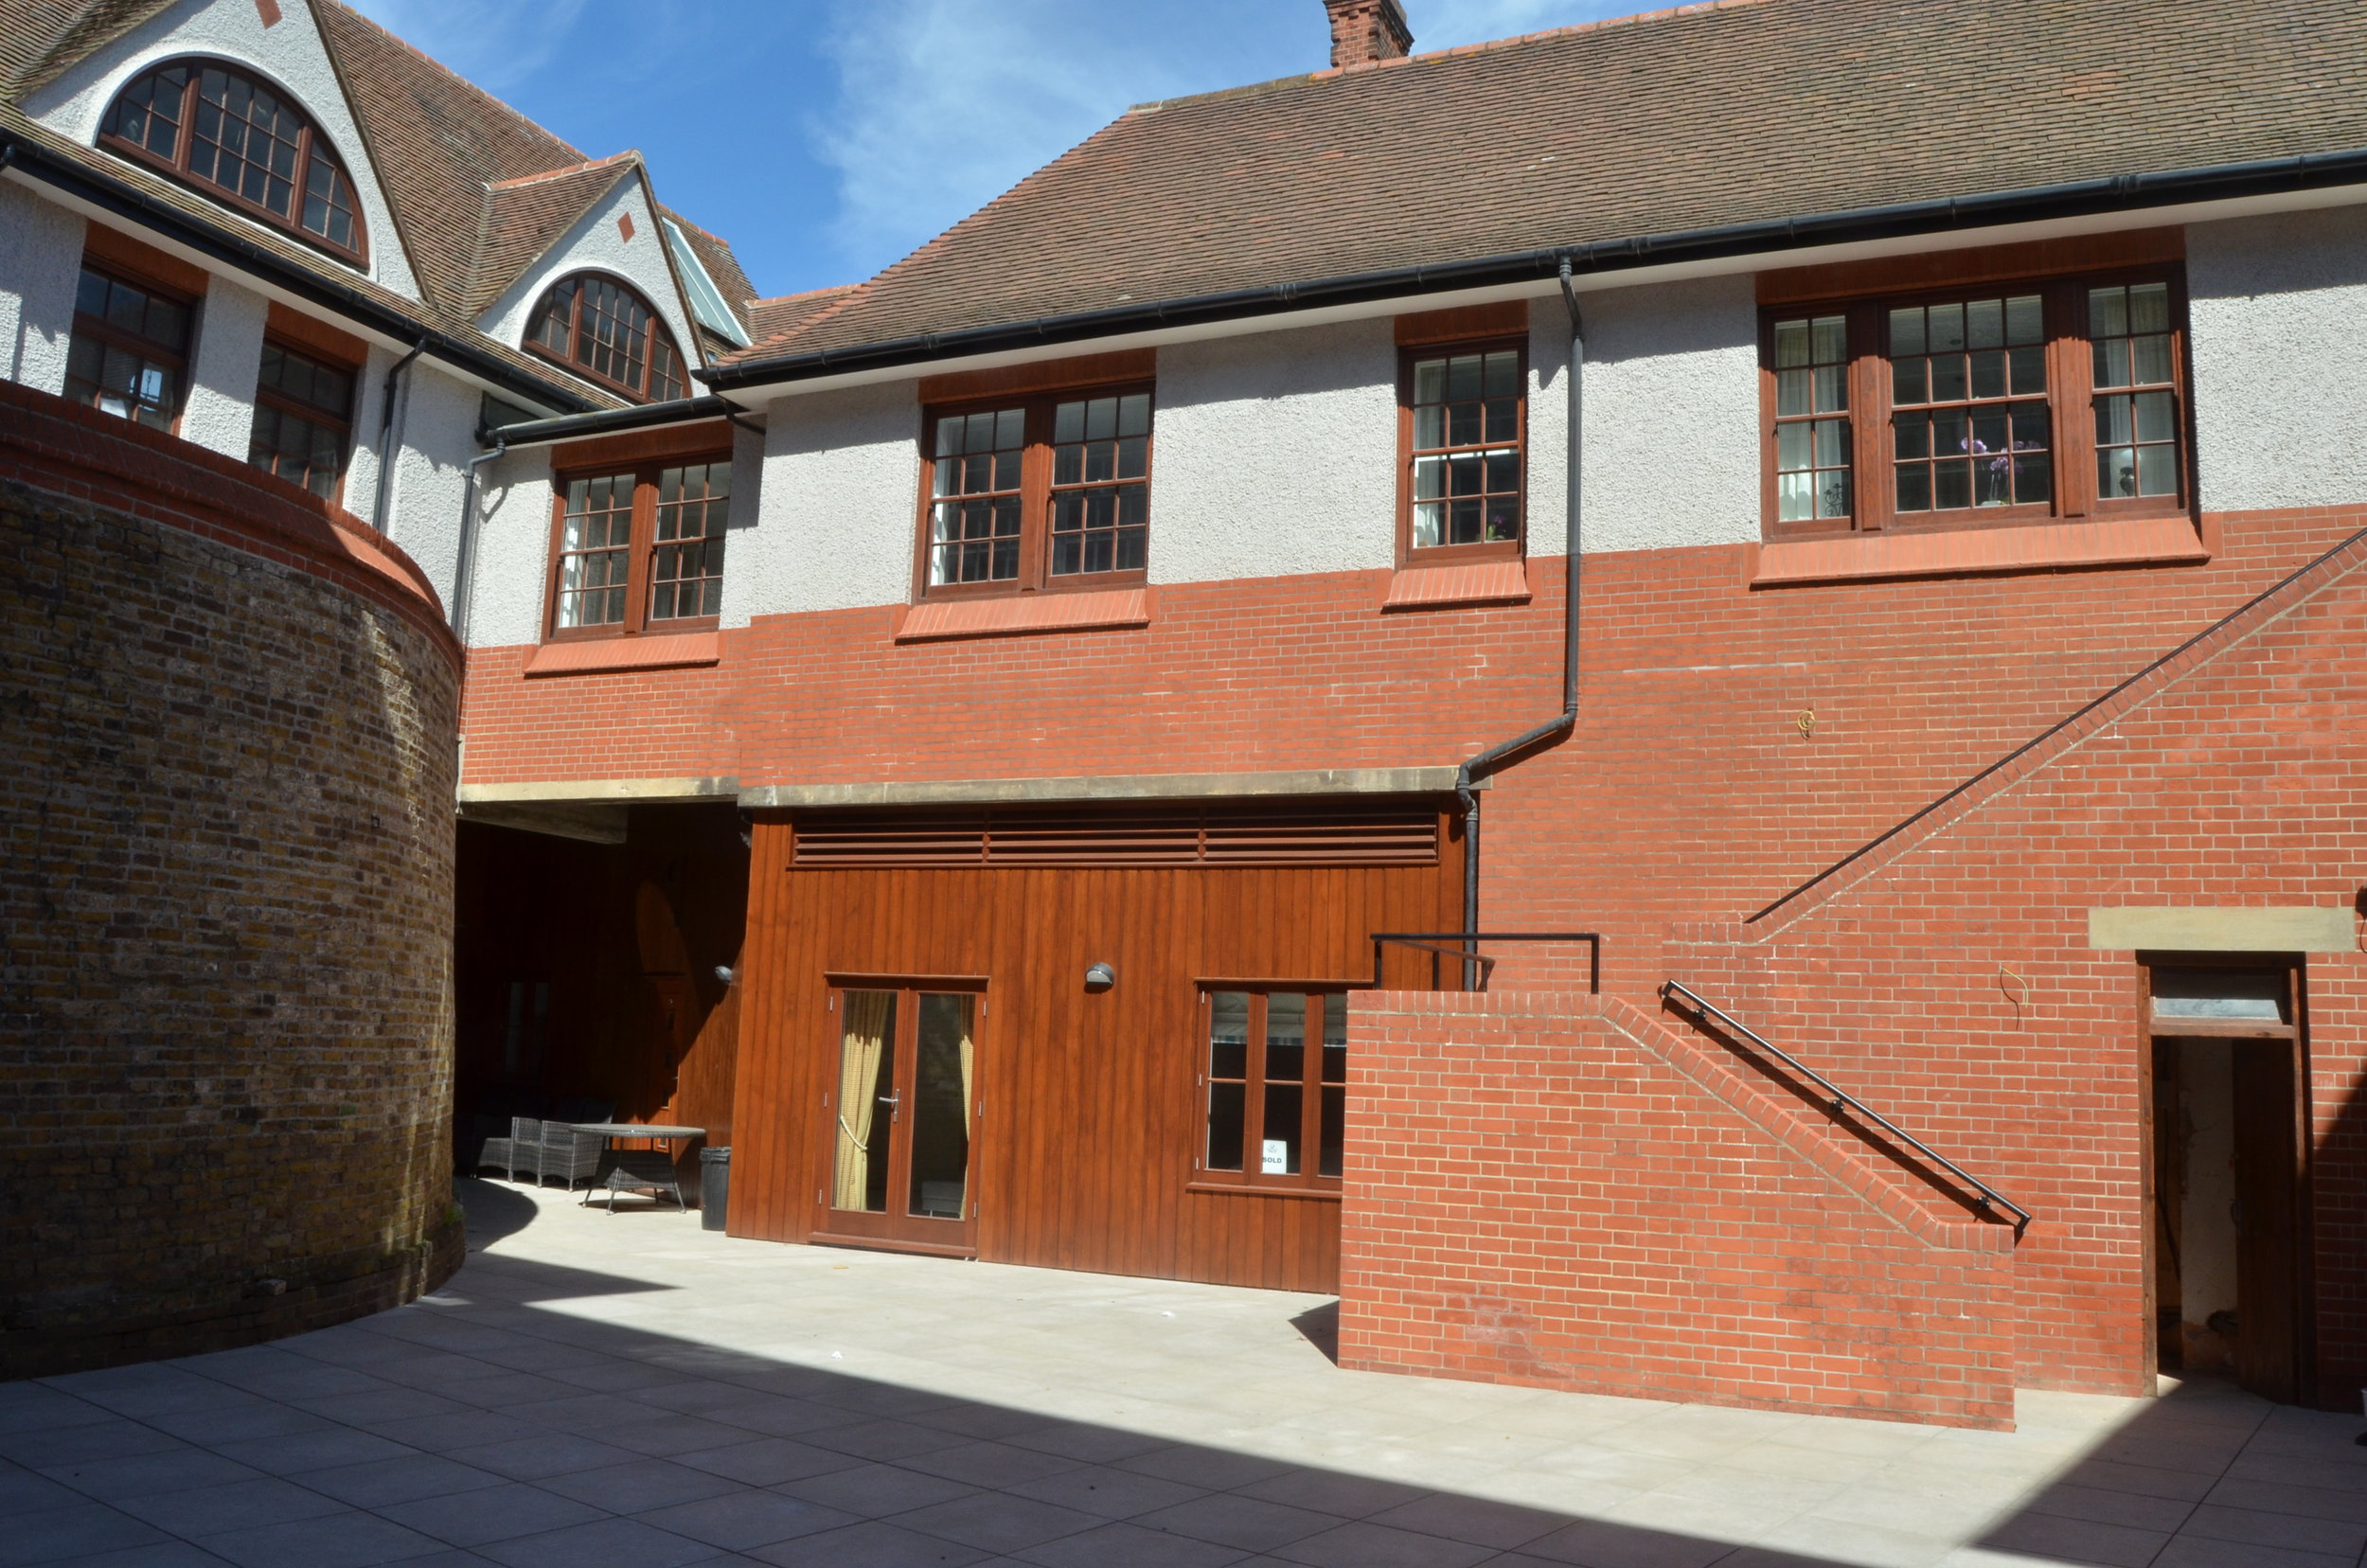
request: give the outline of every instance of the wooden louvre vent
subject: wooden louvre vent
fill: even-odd
[[[854,867],[1138,865],[1142,866],[1434,865],[1438,857],[1438,817],[1435,811],[1405,806],[1291,810],[1180,806],[1091,812],[1069,809],[1013,809],[959,814],[836,813],[803,818],[797,823],[792,865],[805,868]]]

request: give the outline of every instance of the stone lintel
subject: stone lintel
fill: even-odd
[[[2349,953],[2358,950],[2353,910],[2343,906],[2232,907],[2092,907],[2089,912],[2090,945],[2092,949],[2175,952]]]

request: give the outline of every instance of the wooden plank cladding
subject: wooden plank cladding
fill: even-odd
[[[792,865],[805,869],[858,866],[1203,865],[1432,865],[1438,860],[1439,818],[1430,808],[1348,806],[1320,810],[1178,805],[1129,810],[1012,808],[963,813],[832,813],[803,816],[797,822]]]
[[[1201,1169],[1211,1017],[1201,997],[1212,983],[1323,992],[1370,982],[1373,931],[1450,929],[1461,907],[1460,816],[1432,804],[1374,809],[1334,798],[1319,810],[1172,806],[1098,812],[1073,808],[895,814],[756,812],[753,824],[730,1227],[734,1235],[794,1241],[837,1235],[834,1162],[848,1017],[832,1004],[843,987],[926,992],[954,975],[979,994],[968,1186],[974,1254],[985,1260],[1306,1291],[1337,1286],[1339,1203],[1335,1193],[1223,1190]],[[1427,957],[1392,952],[1384,977],[1393,986],[1427,986]],[[1095,964],[1112,970],[1114,984],[1087,983]],[[1343,863],[1349,852],[1402,858]]]

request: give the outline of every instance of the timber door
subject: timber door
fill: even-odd
[[[2243,1388],[2277,1402],[2301,1402],[2311,1393],[2308,1275],[2307,1177],[2309,1148],[2303,1074],[2307,1058],[2301,971],[2289,963],[2198,958],[2152,963],[2150,980],[2157,1125],[2153,1157],[2155,1293],[2164,1309],[2162,1331],[2180,1336],[2170,1361],[2188,1371],[2232,1368]]]
[[[812,1239],[963,1256],[975,1254],[972,1131],[978,1100],[975,1078],[978,1030],[987,1000],[981,991],[924,983],[837,987],[828,1014],[835,1023],[836,1082],[825,1095],[829,1165],[824,1176]]]
[[[2299,1203],[2294,1045],[2287,1041],[2244,1041],[2233,1049],[2234,1217],[2239,1332],[2235,1359],[2238,1381],[2245,1389],[2279,1403],[2300,1399],[2300,1305],[2297,1275]]]

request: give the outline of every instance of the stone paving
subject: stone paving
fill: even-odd
[[[2198,1379],[2159,1401],[2026,1393],[2012,1434],[1730,1410],[1338,1371],[1323,1352],[1330,1304],[1319,1297],[733,1240],[676,1213],[585,1211],[565,1195],[469,1181],[472,1258],[438,1296],[369,1320],[252,1349],[0,1387],[0,1564],[347,1568],[387,1562],[609,1568],[720,1563],[1188,1568],[1260,1563],[1370,1568],[1991,1568],[2073,1562],[2111,1568],[2359,1568],[2367,1542],[2367,1420],[2272,1406]]]

